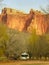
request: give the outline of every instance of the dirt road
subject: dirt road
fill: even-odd
[[[0,62],[0,65],[20,65],[31,64],[40,64],[45,65],[49,65],[49,61],[10,61],[8,62]]]

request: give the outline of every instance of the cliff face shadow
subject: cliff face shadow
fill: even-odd
[[[34,15],[35,15],[33,11],[31,10],[27,17],[28,18],[24,21],[26,21],[24,26],[23,31],[26,31],[28,27],[29,27],[32,21],[33,18],[34,20]]]

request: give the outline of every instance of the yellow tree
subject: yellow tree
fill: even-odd
[[[0,23],[0,56],[3,55],[4,55],[6,47],[6,45],[8,38],[6,26],[4,24]]]
[[[40,36],[36,35],[36,31],[34,29],[33,32],[32,32],[30,37],[28,41],[28,51],[30,58],[32,57],[36,57],[37,56],[38,48],[38,44],[37,44],[39,37]]]

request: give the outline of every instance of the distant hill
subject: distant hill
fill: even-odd
[[[26,13],[13,9],[9,8],[5,8],[3,9],[2,10],[0,17],[0,21],[7,25],[9,28],[15,29],[19,31],[30,32],[32,32],[33,29],[35,29],[37,34],[41,35],[45,33],[48,33],[49,31],[49,14],[45,14],[39,11],[34,11],[32,8],[29,13],[26,14]]]

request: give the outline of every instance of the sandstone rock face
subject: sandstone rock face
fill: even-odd
[[[9,8],[4,8],[2,11],[1,15],[0,16],[0,21],[1,21],[6,24],[9,28],[15,29],[19,31],[23,31],[27,32],[25,31],[32,32],[33,29],[35,29],[37,34],[41,35],[45,33],[48,33],[49,31],[49,14],[44,14],[38,11],[33,11],[31,8],[30,13],[26,14],[27,13],[20,12],[20,11]]]

